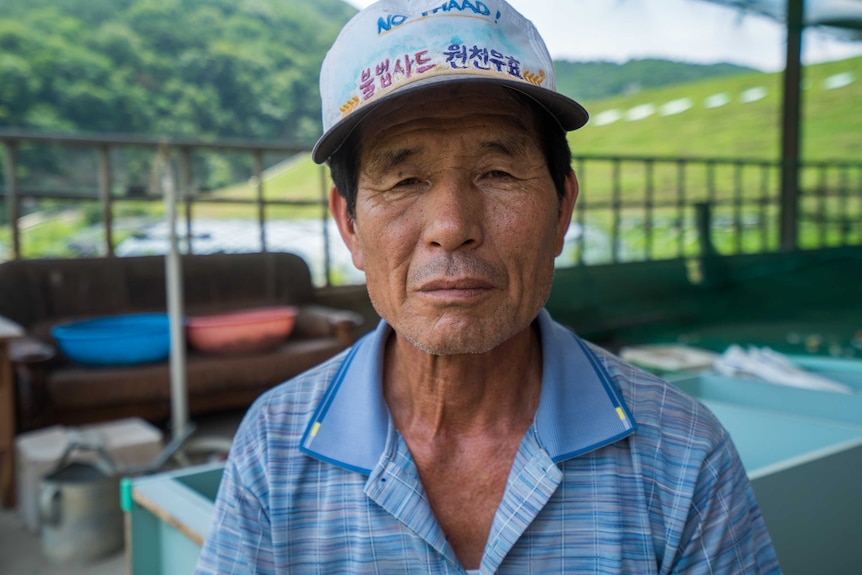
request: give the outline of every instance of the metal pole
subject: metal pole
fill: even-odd
[[[799,153],[801,114],[801,80],[802,74],[801,51],[803,28],[804,0],[787,0],[787,35],[786,64],[784,74],[782,125],[781,143],[782,149],[780,204],[780,240],[782,250],[795,250],[798,244],[799,172]]]
[[[4,158],[5,162],[5,171],[7,202],[8,224],[9,222],[12,246],[12,259],[20,259],[21,255],[19,221],[20,214],[17,193],[17,180],[16,176],[17,166],[17,145],[13,142],[6,142]]]
[[[171,411],[172,433],[175,437],[183,433],[188,423],[188,413],[184,321],[182,271],[176,231],[176,183],[171,166],[171,157],[170,150],[167,146],[160,148],[157,161],[161,161],[161,187],[163,192],[168,225],[169,247],[166,257],[166,282],[170,328],[171,351],[170,356],[171,391]]]

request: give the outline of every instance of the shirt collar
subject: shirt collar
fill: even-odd
[[[634,432],[636,424],[606,369],[592,350],[571,332],[551,319],[547,311],[542,310],[537,319],[542,339],[543,373],[540,400],[533,426],[539,442],[556,463],[594,450],[614,442]],[[382,363],[386,340],[392,328],[382,320],[377,329],[357,342],[346,357],[323,397],[302,439],[301,450],[312,457],[352,470],[368,474],[376,466],[384,451],[390,429],[390,415],[382,394]]]

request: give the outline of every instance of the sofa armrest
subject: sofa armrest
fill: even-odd
[[[352,311],[317,305],[309,305],[301,307],[297,316],[294,333],[297,337],[304,338],[335,337],[346,345],[350,345],[355,342],[356,336],[355,330],[363,323],[362,315]]]
[[[15,377],[17,422],[18,431],[23,432],[42,427],[52,422],[52,409],[48,398],[47,383],[48,372],[58,363],[59,351],[52,345],[30,335],[10,342],[9,351]]]
[[[56,348],[51,344],[34,337],[26,336],[10,342],[10,355],[11,361],[15,364],[36,365],[48,362],[56,357],[58,353]]]
[[[0,315],[0,340],[13,340],[25,336],[25,331],[23,327],[14,321],[4,316]]]
[[[0,507],[14,506],[15,501],[14,442],[16,431],[16,418],[15,409],[16,399],[14,379],[8,350],[9,340],[13,340],[24,335],[24,330],[20,325],[0,315]]]

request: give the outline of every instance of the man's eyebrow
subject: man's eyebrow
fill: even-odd
[[[374,151],[367,160],[366,171],[373,173],[386,173],[407,161],[407,159],[418,154],[420,150],[417,148],[393,148]]]
[[[496,151],[512,157],[524,157],[528,155],[532,142],[525,138],[516,136],[504,137],[497,138],[481,142],[480,147],[485,150]]]

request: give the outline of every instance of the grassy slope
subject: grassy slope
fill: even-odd
[[[662,88],[585,104],[595,118],[601,112],[614,109],[624,112],[638,105],[651,103],[657,108],[673,99],[690,98],[694,104],[692,108],[680,114],[669,116],[654,115],[643,120],[632,122],[623,120],[604,126],[590,124],[582,131],[571,136],[573,150],[581,153],[740,157],[754,159],[778,159],[780,151],[781,89],[782,75],[754,73]],[[862,57],[804,68],[804,77],[807,88],[803,93],[802,157],[807,161],[836,159],[855,160],[862,156]],[[823,89],[825,78],[844,72],[852,72],[857,80],[847,87],[831,90]],[[765,87],[768,95],[760,101],[745,104],[740,101],[739,95],[747,89]],[[723,107],[706,109],[702,104],[709,95],[726,93],[732,100]]]
[[[752,73],[662,88],[585,104],[594,118],[603,111],[614,109],[624,112],[634,106],[651,103],[658,108],[664,103],[681,98],[691,98],[694,106],[678,115],[662,116],[657,113],[643,120],[632,122],[622,120],[603,126],[592,124],[569,136],[574,154],[633,154],[657,156],[735,157],[755,159],[778,159],[779,153],[781,94],[781,74]],[[805,67],[804,76],[808,88],[804,93],[803,158],[808,161],[832,159],[855,160],[862,158],[862,57]],[[266,181],[266,197],[275,199],[318,199],[320,195],[320,169],[308,158],[297,162],[292,170]],[[826,77],[850,71],[857,79],[848,86],[833,90],[823,90]],[[740,102],[739,95],[745,90],[763,86],[768,92],[764,99],[746,105]],[[236,197],[253,197],[254,189],[244,182],[215,194]],[[721,108],[707,109],[702,104],[709,95],[725,92],[732,101]]]
[[[293,163],[290,169],[278,173],[268,178],[264,176],[264,196],[267,200],[290,201],[321,201],[324,176],[328,188],[328,168],[325,172],[311,160],[310,154],[303,154],[287,161]],[[211,197],[222,198],[254,198],[257,192],[251,182],[242,182],[210,194]],[[272,206],[268,213],[268,217],[278,217],[289,211],[291,217],[320,217],[320,208],[311,207]],[[235,217],[247,217],[255,211],[254,206],[232,206],[227,210]],[[200,206],[196,213],[202,216],[210,215],[218,217],[218,212],[226,209],[213,206]]]

